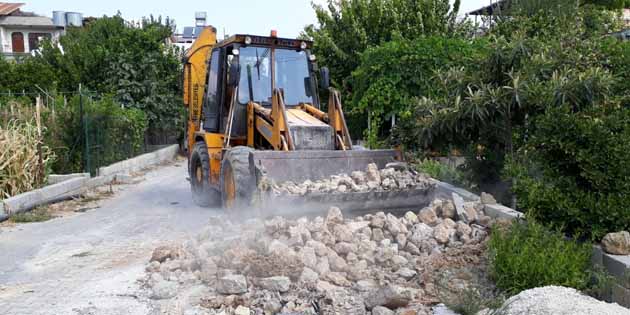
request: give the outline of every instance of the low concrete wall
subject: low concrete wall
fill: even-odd
[[[47,180],[48,184],[48,185],[52,185],[56,184],[76,178],[90,178],[90,174],[88,173],[76,173],[72,174],[53,174],[49,175]]]
[[[145,154],[123,161],[104,167],[99,168],[98,173],[99,176],[104,176],[123,173],[135,172],[151,166],[157,165],[166,161],[169,161],[173,159],[177,156],[179,149],[179,145],[172,145],[157,151]]]
[[[62,200],[85,193],[86,191],[95,187],[105,185],[114,181],[120,176],[121,182],[130,182],[128,173],[136,171],[174,159],[177,155],[178,151],[178,145],[173,145],[157,151],[143,155],[105,167],[99,169],[99,176],[92,178],[83,174],[73,174],[55,177],[54,181],[61,180],[63,181],[38,189],[5,199],[0,201],[0,222],[4,221],[12,214],[28,211],[38,206],[47,204]]]
[[[81,177],[68,180],[57,184],[51,185],[38,189],[14,196],[10,198],[3,200],[5,213],[10,215],[16,213],[29,210],[40,205],[49,203],[68,198],[70,192],[81,189],[88,180],[88,178]]]

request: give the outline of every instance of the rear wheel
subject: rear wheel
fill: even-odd
[[[226,152],[222,161],[220,182],[222,203],[224,208],[229,209],[237,209],[239,210],[248,208],[251,204],[256,187],[255,178],[250,168],[249,161],[249,156],[253,149],[241,146],[235,147]]]
[[[193,202],[198,205],[204,207],[218,206],[220,201],[220,195],[218,191],[211,186],[209,181],[210,177],[210,160],[207,147],[204,142],[197,142],[194,147],[189,162],[189,172]]]

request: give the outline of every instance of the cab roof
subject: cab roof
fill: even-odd
[[[313,45],[313,41],[295,39],[272,37],[262,36],[243,34],[237,34],[217,43],[216,47],[224,47],[233,44],[238,43],[236,44],[246,45],[246,39],[247,37],[251,38],[251,45],[262,46],[270,46],[274,43],[276,47],[287,48],[291,48],[300,49],[303,42],[306,43],[307,49],[311,49]]]

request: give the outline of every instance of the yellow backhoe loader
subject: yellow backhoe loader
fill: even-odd
[[[207,26],[184,56],[184,103],[188,110],[187,135],[186,134],[190,180],[194,202],[202,206],[222,206],[226,208],[239,208],[251,206],[255,202],[257,207],[268,207],[299,202],[301,207],[308,205],[322,207],[333,204],[347,209],[369,207],[387,209],[418,205],[412,196],[420,192],[351,193],[340,195],[312,195],[303,200],[291,196],[282,201],[269,196],[257,196],[257,190],[262,179],[278,182],[314,180],[325,178],[332,175],[366,169],[368,163],[376,163],[381,169],[388,163],[401,161],[401,153],[395,150],[366,150],[353,147],[338,92],[332,89],[324,112],[317,92],[319,88],[329,89],[328,68],[318,68],[315,57],[310,51],[312,43],[304,40],[278,38],[273,30],[271,36],[236,35],[220,42],[216,41],[216,29]]]

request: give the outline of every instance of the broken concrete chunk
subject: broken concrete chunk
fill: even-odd
[[[308,286],[314,286],[317,282],[319,280],[319,276],[316,272],[309,268],[305,267],[302,272],[299,279],[299,282]]]
[[[342,224],[344,220],[343,215],[340,209],[336,207],[330,207],[328,211],[325,221],[325,225],[330,229],[335,225]]]
[[[259,286],[267,290],[281,292],[281,293],[288,292],[291,284],[291,280],[287,277],[281,276],[272,277],[264,278],[259,280]]]
[[[226,275],[226,276],[219,278],[217,282],[216,289],[218,293],[225,294],[242,294],[248,292],[247,283],[246,278],[242,275]]]
[[[420,211],[418,215],[418,220],[419,218],[420,222],[424,223],[430,226],[433,226],[437,224],[438,218],[436,214],[432,208],[428,207],[426,207]]]
[[[164,299],[168,299],[173,297],[177,295],[177,284],[174,282],[162,280],[158,281],[153,285],[152,290],[151,298],[159,300]]]
[[[335,289],[333,290],[327,290],[324,297],[318,303],[321,309],[321,314],[336,314],[359,315],[365,315],[366,311],[364,306],[364,302],[360,296],[354,295],[343,289]]]
[[[372,315],[394,315],[395,313],[395,312],[385,307],[381,306],[377,306],[372,309]]]
[[[168,259],[174,260],[180,257],[181,249],[180,247],[170,246],[160,246],[155,249],[150,260],[151,262],[156,261],[160,263],[164,262]]]
[[[368,295],[368,297],[365,302],[366,307],[370,310],[377,306],[384,306],[393,309],[406,306],[413,298],[413,293],[406,288],[393,285],[387,285],[389,286],[382,287]]]

